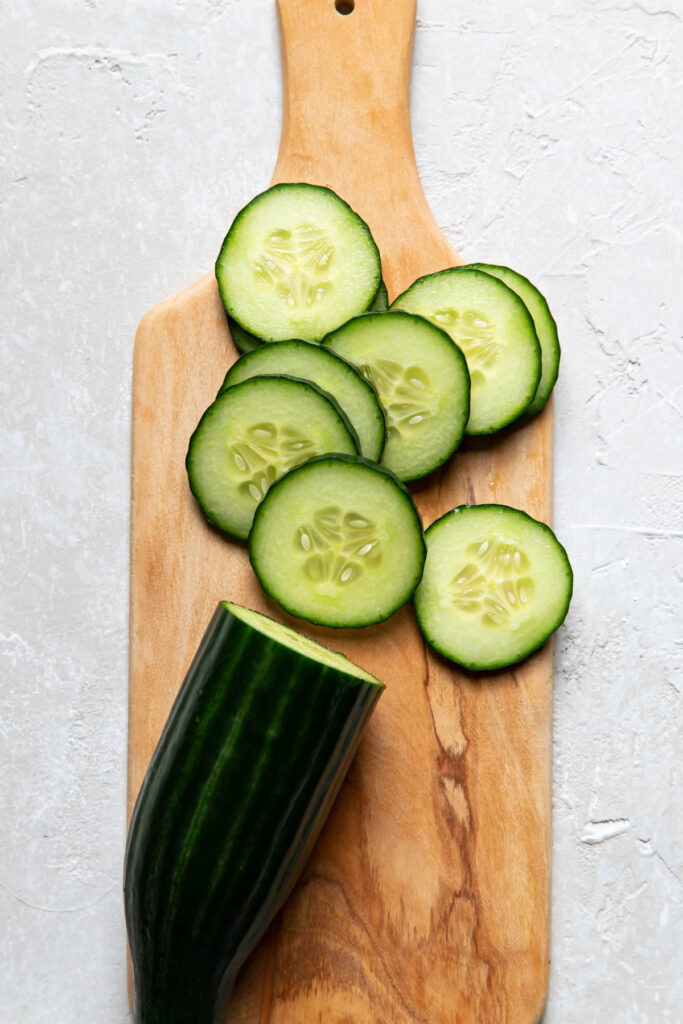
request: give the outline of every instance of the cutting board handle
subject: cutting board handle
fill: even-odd
[[[409,115],[409,92],[416,0],[278,0],[283,67],[283,121],[279,155],[274,181],[293,180],[292,173],[320,184],[335,184],[322,178],[334,178],[334,163],[351,156],[366,190],[373,174],[380,173],[384,182],[406,172],[406,164],[416,174]]]

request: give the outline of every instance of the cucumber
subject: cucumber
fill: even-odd
[[[547,301],[538,289],[525,277],[508,267],[479,263],[474,263],[472,267],[496,277],[518,294],[531,314],[541,350],[541,377],[533,400],[523,414],[523,418],[533,415],[546,404],[557,380],[561,353],[556,323],[550,311]]]
[[[360,453],[371,460],[378,461],[384,448],[385,434],[384,415],[375,391],[353,366],[327,349],[310,343],[295,340],[260,346],[258,350],[237,359],[226,375],[221,392],[242,381],[258,375],[283,374],[313,382],[335,399],[352,424],[358,436]]]
[[[345,658],[261,614],[223,601],[215,612],[176,699],[142,785],[131,819],[125,858],[124,902],[134,980],[135,1024],[216,1024],[223,1019],[223,1004],[239,968],[287,896],[306,861],[355,752],[362,730],[383,690],[383,684]]]
[[[409,600],[421,577],[426,552],[421,523],[409,493],[391,473],[363,459],[330,454],[296,467],[274,485],[258,508],[249,537],[250,560],[263,589],[290,613],[317,624],[335,627],[360,627],[384,620]]]
[[[470,417],[465,431],[467,435],[489,434],[509,425],[521,416],[533,400],[541,375],[541,354],[532,319],[524,303],[515,292],[499,279],[464,265],[421,277],[394,301],[391,308],[405,310],[425,317],[447,332],[465,355],[471,380],[471,400]]]
[[[447,658],[470,670],[490,670],[508,666],[521,660],[542,645],[565,619],[572,593],[573,575],[566,552],[550,528],[518,510],[506,505],[458,506],[433,523],[426,531],[427,555],[423,578],[415,594],[414,603],[420,627],[427,642]]]
[[[446,333],[422,317],[402,312],[385,312],[360,315],[326,337],[322,344],[358,367],[361,373],[374,385],[385,412],[387,424],[387,439],[381,461],[383,465],[404,481],[420,478],[442,465],[459,446],[469,414],[470,381],[465,359]]]
[[[186,461],[190,489],[208,520],[225,532],[243,540],[247,537],[257,505],[272,483],[290,469],[313,456],[326,452],[356,453],[358,449],[357,437],[348,419],[333,399],[312,383],[281,375],[256,377],[246,380],[218,396],[202,417],[190,440]]]
[[[379,252],[367,225],[347,204],[328,188],[302,183],[289,183],[274,186],[254,198],[236,217],[226,236],[216,263],[216,275],[220,294],[228,314],[246,331],[265,341],[298,340],[316,341],[348,319],[368,309],[382,281]]]
[[[262,341],[243,329],[233,318],[228,317],[228,324],[230,333],[234,344],[240,353],[249,353],[263,346]]]
[[[377,292],[369,309],[371,311],[386,311],[388,308],[388,295],[386,286],[383,280],[382,280]]]

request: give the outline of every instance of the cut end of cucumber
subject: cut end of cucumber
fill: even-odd
[[[549,528],[521,511],[500,505],[458,507],[432,524],[426,532],[428,553],[423,578],[415,594],[415,608],[423,635],[435,649],[460,665],[475,671],[501,668],[518,662],[542,645],[564,620],[572,593],[572,571],[565,551]]]
[[[268,638],[272,639],[295,652],[300,653],[310,659],[383,689],[385,684],[352,662],[340,652],[336,652],[306,637],[287,626],[263,614],[228,601],[222,601],[223,607],[236,617]]]

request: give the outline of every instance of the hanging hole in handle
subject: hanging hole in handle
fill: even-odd
[[[335,0],[335,10],[341,15],[349,15],[354,11],[355,5],[354,0]]]

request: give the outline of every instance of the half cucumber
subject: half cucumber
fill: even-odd
[[[313,382],[334,398],[348,417],[359,438],[360,454],[374,461],[379,461],[385,442],[385,425],[383,412],[374,389],[351,364],[326,348],[301,341],[292,340],[270,345],[261,345],[257,350],[245,355],[236,361],[226,375],[221,392],[242,381],[258,375],[284,374]]]
[[[423,577],[413,599],[421,630],[429,644],[446,657],[470,670],[491,670],[516,663],[542,645],[564,620],[571,599],[573,575],[566,552],[549,527],[533,519],[525,513],[507,506],[490,504],[455,508],[433,523],[426,532],[427,556]]]
[[[134,977],[135,1024],[207,1024],[224,1019],[224,1004],[239,969],[290,892],[310,854],[352,760],[364,728],[384,688],[382,683],[347,659],[266,616],[231,603],[220,602],[184,680],[146,774],[130,822],[124,868],[125,911]]]
[[[541,350],[541,377],[533,400],[523,414],[524,418],[531,416],[540,410],[547,402],[557,380],[561,354],[556,323],[550,311],[547,301],[541,293],[526,277],[507,267],[479,263],[469,265],[499,279],[519,295],[531,314]]]
[[[364,313],[324,338],[324,346],[353,363],[375,387],[385,412],[387,424],[387,440],[381,462],[402,480],[418,479],[442,465],[459,445],[469,416],[470,381],[465,359],[446,333],[422,317],[402,312]]]
[[[492,433],[512,423],[522,415],[533,400],[541,375],[541,353],[532,318],[524,303],[514,291],[495,277],[465,266],[449,269],[421,277],[394,301],[391,308],[405,310],[423,316],[448,333],[465,355],[471,380],[471,399],[470,414],[465,433],[471,435]]]
[[[352,426],[335,401],[314,384],[281,375],[251,378],[220,394],[204,414],[190,440],[186,463],[190,487],[207,519],[225,532],[240,538],[247,538],[256,508],[272,483],[289,470],[314,456],[327,452],[357,453],[358,441]]]
[[[294,338],[315,342],[348,319],[368,309],[381,285],[380,256],[367,224],[341,199],[328,188],[303,183],[275,185],[254,199],[237,215],[223,243],[216,265],[218,287],[227,312],[244,330],[264,341],[280,341]]]
[[[250,560],[263,589],[289,613],[320,625],[336,627],[361,627],[384,620],[408,601],[421,577],[425,555],[424,537],[419,517],[408,492],[392,474],[363,459],[330,454],[300,465],[274,484],[258,508],[249,537]]]

